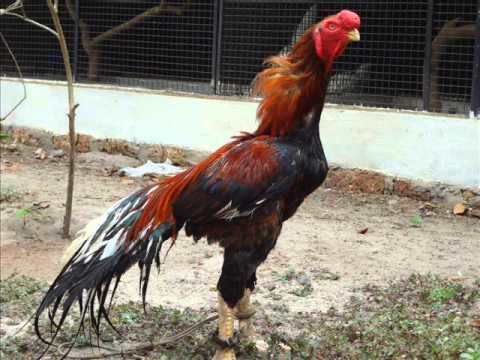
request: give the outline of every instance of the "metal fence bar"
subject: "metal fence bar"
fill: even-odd
[[[75,0],[75,7],[76,19],[74,19],[74,42],[73,57],[72,61],[73,65],[73,78],[74,82],[76,82],[78,77],[78,70],[79,48],[80,35],[79,23],[80,11],[79,0]]]
[[[475,45],[474,56],[474,61],[472,82],[471,103],[471,111],[474,116],[480,117],[480,0],[478,0],[477,9],[476,23],[475,36],[475,40],[474,47]]]
[[[425,43],[424,67],[423,70],[423,111],[429,111],[430,107],[431,87],[431,83],[432,47],[432,40],[433,22],[434,0],[428,0],[427,20],[426,24]]]
[[[223,21],[224,15],[224,0],[217,0],[218,14],[216,32],[216,42],[214,47],[215,51],[214,55],[215,57],[215,63],[216,65],[214,70],[215,72],[215,94],[219,94],[219,83],[221,75],[221,70],[222,48]]]
[[[218,80],[217,73],[217,68],[218,64],[217,53],[219,49],[218,42],[218,37],[219,31],[218,26],[220,11],[220,0],[215,0],[214,3],[213,24],[212,27],[213,34],[212,47],[212,66],[211,70],[212,74],[211,84],[213,93],[217,95],[217,84]]]

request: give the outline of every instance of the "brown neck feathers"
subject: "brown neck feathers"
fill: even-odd
[[[327,82],[327,74],[323,62],[318,59],[312,37],[313,29],[309,29],[295,45],[289,54],[285,56],[275,56],[267,59],[266,64],[271,65],[257,76],[255,88],[255,93],[264,97],[257,110],[257,117],[260,123],[254,135],[286,136],[291,135],[302,125],[303,120],[312,110],[316,105],[320,105],[324,100]]]

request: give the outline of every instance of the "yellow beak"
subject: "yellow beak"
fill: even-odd
[[[360,41],[360,34],[358,30],[356,28],[348,33],[348,37],[352,42],[356,42]]]

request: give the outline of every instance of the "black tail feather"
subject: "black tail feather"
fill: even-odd
[[[138,192],[123,200],[108,214],[98,226],[92,236],[87,238],[64,267],[47,292],[36,312],[34,320],[34,329],[39,339],[47,345],[46,351],[53,345],[63,326],[70,311],[77,304],[80,311],[80,318],[78,327],[73,337],[73,341],[66,353],[70,352],[82,329],[85,333],[85,323],[88,318],[90,332],[99,338],[102,318],[119,335],[119,330],[113,325],[109,316],[115,294],[122,276],[133,264],[139,263],[141,273],[139,285],[143,303],[145,308],[146,297],[152,264],[160,265],[159,258],[159,253],[164,242],[171,237],[173,226],[167,222],[150,231],[143,233],[143,237],[129,242],[122,238],[135,223],[146,199],[145,190]],[[47,319],[50,324],[50,336],[45,336],[40,324],[44,312],[47,312]]]

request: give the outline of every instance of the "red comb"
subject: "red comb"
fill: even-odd
[[[360,26],[361,20],[360,22],[360,17],[354,12],[347,10],[343,10],[336,15],[347,29],[358,29]]]

